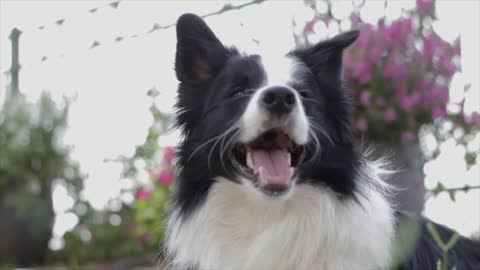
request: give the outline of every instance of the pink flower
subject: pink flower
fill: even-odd
[[[380,59],[384,51],[383,48],[377,47],[372,47],[369,52],[369,57],[370,59],[374,64],[378,62]]]
[[[392,121],[396,120],[397,115],[395,110],[392,108],[387,108],[384,112],[383,116],[383,120],[387,123],[394,122]]]
[[[456,38],[453,44],[453,52],[455,55],[459,55],[460,57],[461,53],[461,40],[459,36],[458,38]]]
[[[303,30],[303,34],[306,35],[313,33],[315,33],[314,28],[314,27],[317,22],[316,18],[312,19],[311,21],[307,22]]]
[[[365,83],[371,80],[372,76],[372,68],[370,63],[364,59],[358,59],[354,64],[353,72],[353,76],[358,79],[359,83]]]
[[[392,23],[389,27],[386,27],[384,33],[383,33],[385,38],[393,43],[405,41],[409,34],[412,33],[412,22],[411,18],[406,18],[404,19],[399,19],[393,22]]]
[[[171,162],[173,158],[175,153],[175,149],[172,147],[167,147],[163,149],[164,153],[164,159],[167,163],[171,163]]]
[[[422,79],[419,83],[419,88],[422,90],[426,90],[430,89],[431,85],[432,84],[428,81],[424,79]]]
[[[471,116],[471,122],[473,125],[477,125],[480,124],[480,113],[478,112],[473,112]]]
[[[402,107],[403,108],[408,111],[410,110],[417,105],[418,105],[421,99],[421,95],[417,92],[413,92],[412,94],[404,97],[400,99],[400,104]]]
[[[440,101],[444,103],[447,103],[449,99],[449,94],[448,89],[446,86],[440,85],[434,85],[431,90],[429,95],[432,101]]]
[[[356,126],[358,130],[362,131],[366,131],[368,127],[368,123],[366,119],[365,118],[361,118],[356,122]]]
[[[151,195],[151,192],[147,190],[142,188],[143,189],[138,190],[137,195],[137,200],[144,200],[148,199]]]
[[[397,97],[401,99],[405,98],[408,94],[408,93],[407,89],[403,86],[401,86],[397,88],[396,89],[395,93]]]
[[[138,240],[140,245],[142,248],[146,248],[148,245],[148,243],[150,239],[150,235],[146,233],[140,236],[139,240]]]
[[[404,131],[402,134],[402,141],[405,143],[410,143],[415,141],[416,139],[416,134],[412,131]]]
[[[452,76],[453,76],[454,73],[459,70],[459,69],[455,63],[454,63],[452,58],[447,56],[442,55],[439,59],[438,66],[438,67],[440,74],[448,78]]]
[[[370,90],[364,90],[360,95],[360,103],[364,106],[366,107],[370,106],[371,102],[371,97],[372,95]]]
[[[406,64],[404,63],[402,55],[394,52],[390,56],[387,63],[386,67],[384,69],[384,75],[385,77],[394,79],[398,82],[404,81],[408,76],[408,68]]]
[[[381,25],[378,28],[378,34],[379,38],[383,44],[383,47],[384,45],[386,51],[387,51],[391,48],[394,43],[390,36],[390,31],[389,26]]]
[[[354,45],[357,48],[368,48],[369,45],[373,37],[374,33],[374,26],[370,24],[367,24],[361,29],[360,34],[360,35]]]
[[[133,221],[129,221],[127,225],[127,230],[129,231],[133,231],[137,226],[135,222]]]
[[[444,45],[444,41],[434,34],[431,34],[427,36],[426,35],[423,41],[423,52],[422,50],[423,55],[426,60],[431,60],[437,51]]]
[[[475,111],[469,116],[464,115],[464,121],[469,124],[476,125],[480,124],[480,113]]]
[[[442,117],[446,115],[446,112],[444,108],[442,107],[437,107],[435,108],[434,108],[432,112],[432,116],[434,119],[437,118]]]
[[[170,169],[164,168],[160,173],[158,177],[158,182],[164,185],[168,185],[173,181],[173,177]]]
[[[425,15],[433,13],[433,12],[435,8],[435,0],[417,0],[417,9],[420,15]]]
[[[332,18],[328,16],[323,16],[325,17],[321,18],[321,22],[322,20],[326,26],[330,26],[329,25],[332,20]]]

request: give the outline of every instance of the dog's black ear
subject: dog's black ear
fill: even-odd
[[[211,30],[201,18],[193,14],[184,14],[178,19],[176,28],[177,32],[177,41],[175,65],[176,74],[179,81],[187,83],[199,83],[208,81],[214,77],[225,61],[227,53],[227,50]]]
[[[358,37],[360,32],[354,29],[353,31],[345,32],[325,41],[322,41],[310,48],[296,51],[295,53],[302,58],[302,59],[310,68],[314,74],[322,78],[340,80],[342,76],[342,60],[343,50],[352,44]]]

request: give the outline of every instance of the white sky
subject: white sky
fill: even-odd
[[[95,207],[103,208],[128,182],[119,180],[120,164],[104,163],[103,159],[132,154],[135,145],[143,142],[151,120],[148,110],[150,100],[145,93],[154,85],[160,91],[159,104],[164,111],[169,112],[173,104],[177,82],[174,76],[173,65],[175,42],[174,29],[162,30],[149,35],[113,44],[112,40],[118,36],[127,36],[148,31],[154,23],[169,24],[175,21],[180,14],[187,12],[203,14],[220,9],[226,1],[136,1],[122,2],[118,10],[106,7],[90,15],[87,10],[109,3],[98,1],[15,1],[1,0],[0,5],[0,72],[7,70],[10,65],[10,45],[8,36],[12,26],[25,30],[20,39],[20,53],[22,68],[20,76],[20,89],[34,101],[44,89],[52,92],[59,100],[62,95],[77,96],[76,101],[72,107],[65,142],[74,146],[73,158],[80,161],[83,171],[90,175],[85,184],[85,195]],[[303,7],[302,1],[275,1],[209,18],[207,22],[225,44],[235,44],[248,50],[256,48],[253,38],[270,51],[284,53],[293,46],[292,28],[291,24],[292,16],[303,17],[310,15]],[[473,86],[467,98],[469,110],[479,110],[480,94],[479,87],[480,1],[438,1],[437,11],[440,21],[434,27],[443,38],[452,41],[461,33],[463,73],[456,76],[455,86],[468,82]],[[445,194],[427,201],[425,213],[428,217],[452,227],[467,235],[480,229],[480,191],[473,191],[467,194],[458,194],[457,203],[452,203]],[[426,185],[432,188],[438,179],[450,186],[479,184],[480,170],[478,165],[468,171],[463,166],[462,149],[450,143],[442,147],[446,154],[426,166]],[[55,209],[58,214],[55,229],[56,235],[60,235],[76,223],[75,217],[63,213],[71,204],[63,188],[59,187],[54,190]],[[361,17],[373,23],[383,12],[383,1],[369,1]],[[391,1],[386,11],[389,18],[399,17],[401,7],[413,7],[414,1]],[[338,1],[334,6],[335,15],[345,16],[352,1]],[[174,144],[178,135],[174,132],[165,136],[162,144]],[[1,74],[0,101],[2,100],[7,78]],[[60,28],[52,23],[60,18],[68,18]],[[103,46],[86,50],[97,39]],[[47,23],[45,30],[39,31],[34,28]],[[39,63],[43,55],[50,56],[48,61]],[[235,5],[247,1],[234,1]]]

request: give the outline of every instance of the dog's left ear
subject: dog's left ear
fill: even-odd
[[[178,19],[176,28],[177,34],[177,47],[175,63],[175,69],[178,80],[185,83],[198,83],[207,82],[214,77],[217,72],[226,60],[227,50],[203,20],[195,14],[184,14]]]
[[[315,75],[328,80],[334,79],[335,80],[341,80],[342,74],[342,60],[343,50],[352,44],[358,37],[360,32],[354,29],[353,31],[345,32],[325,41],[322,41],[311,48],[295,51],[295,54],[299,56],[310,68]]]

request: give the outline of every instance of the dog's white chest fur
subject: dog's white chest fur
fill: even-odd
[[[185,270],[187,265],[195,265],[201,269],[213,270],[240,269],[309,269],[388,269],[391,240],[393,235],[393,215],[388,203],[382,194],[372,189],[367,190],[365,197],[359,196],[360,205],[355,201],[347,199],[341,201],[328,189],[321,189],[306,185],[297,186],[287,199],[270,199],[262,196],[254,197],[249,186],[236,184],[224,179],[220,179],[213,186],[204,204],[182,223],[179,217],[174,212],[169,222],[167,244],[168,251],[173,257],[173,265]]]

